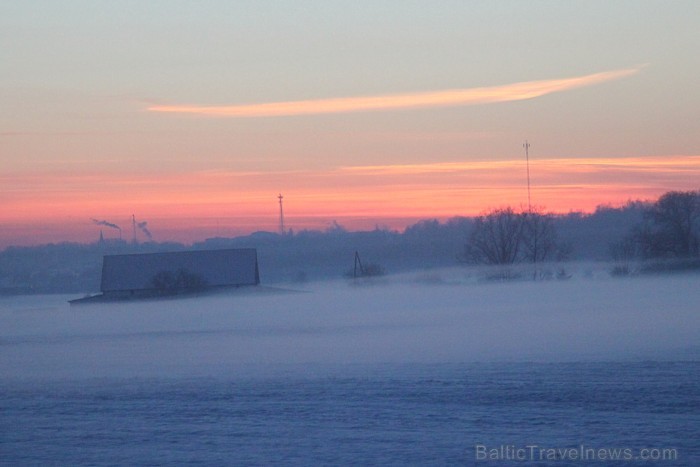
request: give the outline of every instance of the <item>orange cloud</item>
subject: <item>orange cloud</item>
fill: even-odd
[[[146,109],[152,112],[192,114],[213,117],[270,117],[391,110],[474,105],[530,99],[553,93],[594,85],[630,76],[639,72],[642,67],[609,71],[570,78],[522,82],[498,86],[448,90],[394,95],[337,98],[224,106],[162,105],[152,105]]]
[[[541,172],[562,174],[567,173],[576,173],[580,174],[586,172],[596,173],[621,171],[633,173],[647,172],[658,174],[665,172],[678,173],[690,172],[694,174],[700,174],[700,156],[686,156],[591,158],[563,158],[532,160],[531,165]],[[398,164],[343,167],[337,170],[344,172],[364,175],[377,176],[422,174],[443,173],[441,174],[498,170],[502,171],[520,168],[525,164],[523,160],[506,160],[494,161],[482,160],[477,161],[443,162],[419,164]]]

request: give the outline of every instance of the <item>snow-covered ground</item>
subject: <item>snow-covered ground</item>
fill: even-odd
[[[158,376],[212,376],[234,372],[254,372],[281,366],[296,368],[330,364],[531,361],[687,360],[700,358],[700,275],[679,275],[616,279],[594,274],[578,274],[569,280],[498,282],[479,282],[460,269],[390,276],[358,286],[344,280],[304,284],[302,293],[257,294],[234,294],[176,300],[117,303],[70,307],[66,300],[78,297],[55,295],[0,298],[0,375],[4,378],[48,378]]]

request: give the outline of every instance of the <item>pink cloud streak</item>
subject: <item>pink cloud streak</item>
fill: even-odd
[[[531,99],[553,93],[589,86],[620,79],[636,74],[643,68],[639,67],[609,71],[570,78],[520,82],[506,85],[391,95],[335,98],[311,100],[216,106],[176,105],[151,105],[146,109],[151,112],[189,114],[213,117],[233,117],[237,118],[290,116],[411,109],[474,105]]]

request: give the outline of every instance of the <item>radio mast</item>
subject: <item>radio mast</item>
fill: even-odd
[[[279,202],[279,233],[282,235],[286,234],[285,233],[284,219],[283,208],[283,197],[280,192],[278,196]]]
[[[529,159],[529,149],[530,145],[527,139],[523,145],[525,151],[526,159],[527,181],[528,208],[528,213],[531,213],[531,205],[530,182]]]

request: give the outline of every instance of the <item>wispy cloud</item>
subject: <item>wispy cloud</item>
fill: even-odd
[[[554,173],[583,173],[592,172],[599,173],[603,172],[612,173],[624,172],[634,174],[645,172],[656,174],[670,173],[677,174],[685,174],[690,173],[700,175],[700,155],[677,155],[659,157],[571,158],[542,159],[530,162],[539,172]],[[476,161],[444,162],[405,164],[354,166],[347,166],[337,169],[339,173],[357,174],[364,176],[374,176],[444,174],[459,174],[513,170],[522,170],[525,160],[500,160],[496,161],[480,160]]]
[[[335,98],[311,100],[216,106],[176,105],[150,105],[147,110],[153,112],[190,114],[214,117],[235,117],[239,118],[258,117],[271,117],[373,111],[411,109],[437,107],[462,106],[522,100],[535,98],[549,94],[598,84],[627,77],[639,73],[641,67],[609,71],[569,78],[522,82],[497,86],[446,90],[406,94]]]

